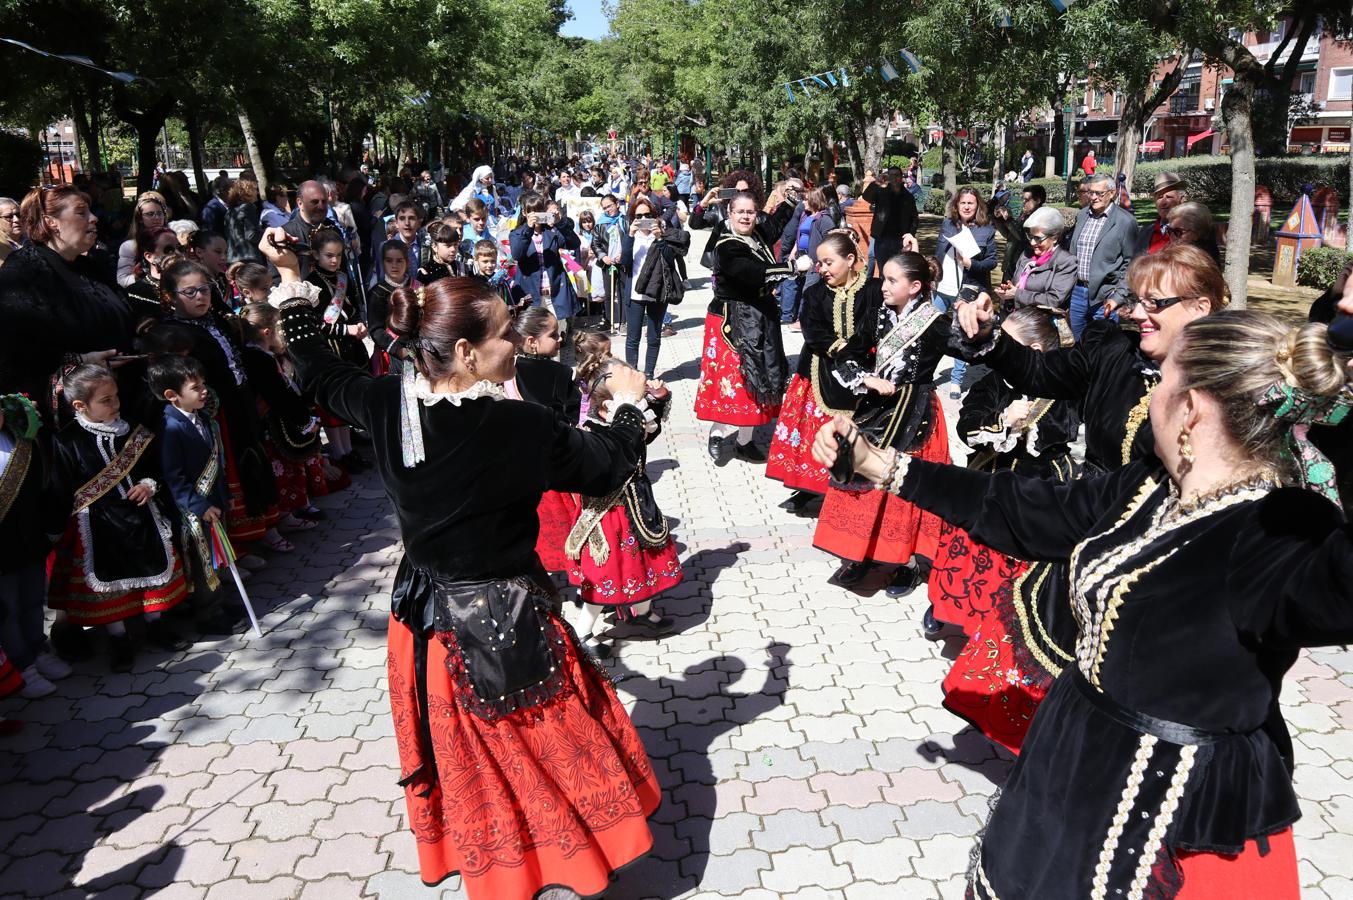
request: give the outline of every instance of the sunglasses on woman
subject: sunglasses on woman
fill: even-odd
[[[1128,312],[1140,305],[1148,313],[1158,312],[1192,297],[1179,296],[1171,297],[1140,297],[1130,293],[1123,303],[1121,308],[1124,312]]]

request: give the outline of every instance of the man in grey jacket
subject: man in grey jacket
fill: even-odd
[[[1134,216],[1116,203],[1116,188],[1111,175],[1095,175],[1086,180],[1090,204],[1079,212],[1068,249],[1077,260],[1077,282],[1071,293],[1069,324],[1077,340],[1091,320],[1105,317],[1104,304],[1107,300],[1120,298],[1127,293],[1126,272],[1135,252],[1137,228]]]

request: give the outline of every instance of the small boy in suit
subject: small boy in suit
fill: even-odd
[[[166,401],[163,412],[163,433],[159,443],[163,477],[179,512],[185,559],[194,574],[192,602],[200,631],[206,635],[227,635],[233,633],[236,620],[223,610],[225,595],[233,590],[212,565],[211,526],[221,518],[229,500],[224,476],[224,450],[209,403],[210,395],[201,365],[192,357],[166,356],[153,360],[146,377],[154,394]]]

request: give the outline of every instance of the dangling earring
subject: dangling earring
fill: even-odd
[[[1190,469],[1195,461],[1195,457],[1191,443],[1189,431],[1186,426],[1180,430],[1178,441],[1180,457],[1185,470]]]

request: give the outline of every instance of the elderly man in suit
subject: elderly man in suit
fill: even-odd
[[[1167,171],[1157,175],[1153,184],[1152,194],[1158,213],[1157,219],[1153,222],[1141,225],[1138,230],[1136,249],[1137,255],[1157,252],[1169,245],[1168,221],[1172,210],[1186,201],[1187,182],[1177,173]]]
[[[1116,189],[1112,175],[1101,174],[1085,179],[1090,204],[1079,212],[1068,248],[1077,261],[1077,280],[1071,294],[1069,324],[1077,340],[1090,321],[1105,317],[1104,302],[1126,295],[1126,273],[1136,249],[1137,227],[1134,216],[1116,203]]]

